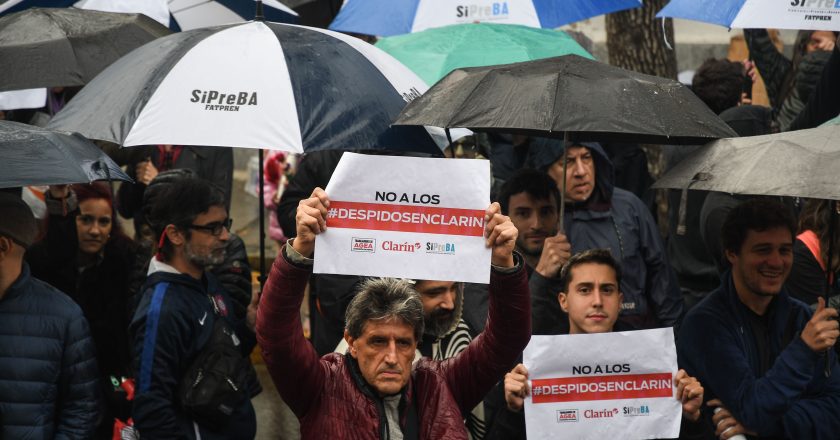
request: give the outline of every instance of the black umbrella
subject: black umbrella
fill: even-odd
[[[32,8],[24,11],[0,17],[0,59],[2,63],[3,73],[0,77],[0,90],[10,90],[59,86],[75,86],[84,85],[106,67],[126,53],[154,39],[172,33],[166,27],[141,14],[121,14],[69,8]]]
[[[723,137],[737,136],[735,132],[686,87],[673,80],[633,72],[574,55],[503,65],[456,69],[404,108],[394,125],[427,125],[447,128],[462,127],[478,131],[493,131],[547,137],[563,137],[567,141],[606,141],[664,144],[699,144]],[[560,230],[562,226],[565,203],[561,200]],[[565,196],[565,178],[561,196]]]
[[[29,125],[0,120],[0,188],[18,187],[32,185],[51,185],[77,183],[89,183],[96,180],[131,180],[109,157],[90,141],[77,133],[59,132]]]
[[[503,65],[456,69],[404,108],[394,125],[427,125],[447,128],[460,127],[483,131],[494,131],[539,136],[560,137],[565,133],[575,141],[612,141],[661,144],[702,144],[718,138],[737,136],[731,129],[685,86],[673,80],[633,72],[574,55]]]

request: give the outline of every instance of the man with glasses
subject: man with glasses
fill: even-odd
[[[256,418],[250,398],[260,391],[253,369],[248,363],[243,382],[231,386],[242,395],[234,406],[220,407],[222,415],[210,425],[203,415],[183,406],[185,378],[195,359],[217,344],[218,325],[228,324],[225,331],[231,343],[246,359],[255,343],[254,328],[256,308],[256,294],[252,298],[245,320],[239,320],[234,316],[232,302],[214,275],[206,270],[209,266],[220,264],[224,259],[231,221],[227,214],[223,194],[209,182],[196,178],[182,178],[172,182],[159,196],[151,210],[159,251],[152,260],[142,296],[130,327],[133,338],[134,367],[137,373],[133,417],[136,429],[143,438],[199,438],[203,439],[254,438],[256,431]]]

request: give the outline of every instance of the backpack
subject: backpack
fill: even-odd
[[[236,408],[248,397],[247,376],[250,366],[247,360],[241,353],[240,347],[241,343],[233,329],[228,322],[220,313],[217,305],[211,296],[214,309],[214,319],[212,335],[204,347],[189,366],[179,385],[178,396],[180,405],[184,412],[200,425],[213,430],[219,430],[227,424]]]

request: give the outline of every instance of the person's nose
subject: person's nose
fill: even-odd
[[[578,177],[582,176],[586,174],[586,169],[581,158],[576,158],[574,162],[572,167],[574,176]]]
[[[446,310],[453,310],[454,308],[456,293],[456,289],[452,289],[447,291],[440,305],[440,307]]]
[[[88,234],[95,237],[100,235],[101,231],[98,221],[94,220],[91,224],[90,228],[88,230]]]
[[[592,295],[592,299],[593,301],[592,306],[598,308],[599,308],[603,307],[602,296],[599,289],[595,289]]]
[[[388,344],[386,350],[385,357],[384,361],[389,365],[397,365],[397,358],[396,341],[392,339]]]
[[[779,251],[774,251],[769,256],[767,261],[768,265],[773,266],[771,267],[778,268],[784,266],[784,259]]]
[[[219,238],[221,241],[225,241],[229,240],[230,236],[230,232],[228,228],[227,227],[223,227],[222,229],[222,233],[220,234]]]

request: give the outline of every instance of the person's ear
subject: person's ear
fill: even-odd
[[[558,295],[558,301],[562,310],[567,313],[568,313],[567,293],[561,292]]]
[[[177,246],[185,243],[186,239],[184,233],[178,228],[174,225],[170,224],[165,227],[164,233],[166,234],[167,238],[172,244]]]
[[[724,250],[724,255],[731,265],[734,266],[734,263],[737,258],[737,254],[736,253],[729,250]]]
[[[357,350],[354,344],[356,340],[356,339],[352,337],[346,329],[344,331],[344,338],[348,345],[350,354],[354,359],[357,358]]]
[[[13,246],[13,242],[8,238],[4,236],[0,236],[0,260],[9,255],[12,250]]]

